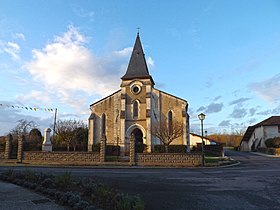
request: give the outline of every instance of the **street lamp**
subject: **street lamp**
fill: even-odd
[[[202,113],[198,115],[198,117],[201,122],[201,131],[202,145],[201,149],[202,147],[202,166],[206,165],[205,164],[205,160],[204,147],[203,132],[203,121],[205,118],[205,114]]]

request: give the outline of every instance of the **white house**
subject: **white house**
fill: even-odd
[[[240,146],[240,150],[243,151],[253,151],[257,149],[257,148],[266,147],[265,142],[267,139],[276,137],[280,137],[280,116],[273,116],[269,118],[252,126],[249,126],[246,131],[241,141]]]
[[[199,143],[202,143],[202,140],[201,135],[193,134],[195,133],[190,133],[190,148],[192,149],[193,147],[197,147],[198,142]],[[210,139],[207,137],[203,137],[203,139],[205,143],[205,145],[215,145],[217,144],[214,140]]]

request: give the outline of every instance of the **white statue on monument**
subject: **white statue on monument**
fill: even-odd
[[[52,150],[52,144],[50,140],[50,134],[51,130],[50,128],[46,128],[44,131],[44,140],[42,146],[42,151],[44,151],[51,152]]]

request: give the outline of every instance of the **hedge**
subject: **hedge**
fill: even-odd
[[[269,148],[280,148],[280,137],[273,137],[275,138],[270,138],[265,141],[266,146]]]
[[[187,149],[187,146],[185,145],[168,145],[168,153],[186,153]],[[154,152],[157,153],[163,153],[167,152],[165,150],[165,145],[154,145]]]

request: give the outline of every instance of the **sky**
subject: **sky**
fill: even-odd
[[[125,73],[139,26],[140,36],[150,73],[154,79],[156,88],[187,100],[189,104],[190,126],[191,132],[200,133],[200,124],[197,115],[202,112],[206,115],[203,128],[210,133],[230,133],[242,130],[273,115],[280,115],[280,1],[266,0],[212,0],[143,1],[127,0],[118,1],[114,0],[99,1],[95,0],[12,0],[6,1],[0,0],[0,135],[6,135],[22,119],[35,122],[42,131],[54,123],[54,109],[57,108],[57,118],[61,120],[68,119],[83,120],[86,124],[90,113],[89,106],[94,102],[120,89],[121,77]]]

